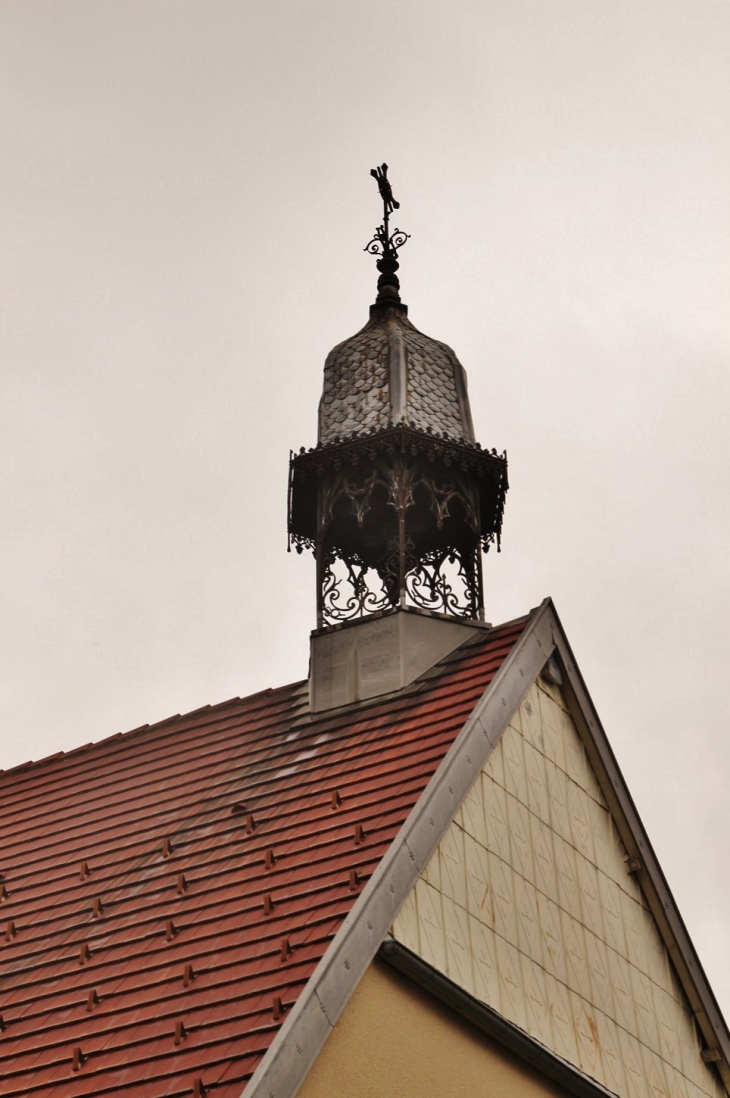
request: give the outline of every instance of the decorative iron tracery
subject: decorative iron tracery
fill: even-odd
[[[374,570],[355,557],[345,560],[331,553],[324,558],[322,576],[318,602],[321,608],[322,624],[331,625],[353,620],[391,608],[391,599],[384,581],[375,573],[376,578],[380,585],[380,590],[370,586],[368,573]],[[336,566],[339,562],[345,571],[345,576],[338,576]]]
[[[441,531],[449,519],[454,517],[452,508],[458,505],[462,510],[465,523],[474,534],[478,534],[479,528],[475,495],[469,480],[457,469],[437,471],[423,464],[406,461],[385,462],[381,459],[364,477],[356,467],[335,470],[322,486],[320,521],[325,527],[333,521],[338,505],[345,500],[350,515],[361,530],[374,505],[373,497],[379,488],[386,498],[387,506],[397,514],[418,506],[417,494],[421,488],[426,506],[433,518],[437,530]]]
[[[408,553],[404,577],[404,588],[400,591],[399,547],[397,542],[382,572],[354,558],[347,558],[331,553],[324,558],[318,600],[318,623],[320,627],[334,625],[364,617],[402,605],[470,620],[478,620],[482,611],[480,596],[480,564],[477,553],[470,556],[456,549],[434,551],[419,559]],[[337,575],[337,564],[344,570],[344,574]]]
[[[470,619],[478,618],[482,609],[479,596],[480,563],[477,549],[472,555],[446,550],[435,550],[423,557],[406,576],[406,588],[408,600],[415,606],[435,612]]]
[[[316,531],[316,506],[314,496],[317,487],[332,469],[371,465],[384,455],[392,459],[399,453],[451,468],[455,468],[471,478],[480,488],[480,517],[482,541],[484,552],[494,542],[499,547],[502,519],[508,486],[506,453],[484,449],[476,442],[457,441],[445,433],[417,430],[404,425],[369,429],[343,440],[338,439],[290,454],[289,503],[289,534],[294,547],[312,548]],[[312,544],[302,544],[308,535]]]
[[[317,560],[318,626],[331,626],[402,605],[467,619],[478,619],[482,614],[481,552],[498,536],[506,488],[506,459],[472,446],[434,438],[406,427],[292,455],[290,486],[290,542],[297,550],[312,549]]]

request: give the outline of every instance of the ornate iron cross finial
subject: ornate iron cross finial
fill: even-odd
[[[387,177],[388,165],[384,163],[379,167],[371,170],[370,174],[375,178],[378,184],[379,191],[384,203],[384,216],[387,217],[395,209],[400,209],[400,204],[394,199],[390,182]]]
[[[409,238],[408,234],[397,228],[390,232],[389,219],[394,209],[399,209],[400,205],[393,197],[392,188],[387,176],[388,166],[384,162],[380,167],[371,170],[370,174],[376,179],[383,204],[383,223],[376,228],[374,236],[364,250],[378,257],[377,268],[380,272],[376,304],[400,303],[399,281],[396,273],[399,267],[397,252]]]

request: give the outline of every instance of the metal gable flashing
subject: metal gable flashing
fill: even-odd
[[[361,979],[385,939],[396,916],[529,688],[554,650],[554,622],[550,600],[546,600],[532,613],[523,633],[477,704],[325,953],[243,1092],[246,1098],[293,1098]]]
[[[560,662],[563,673],[563,689],[566,701],[611,812],[652,913],[707,1046],[705,1060],[717,1066],[726,1090],[730,1093],[730,1033],[644,828],[576,662],[554,606],[550,602],[549,615],[553,632],[554,651]]]

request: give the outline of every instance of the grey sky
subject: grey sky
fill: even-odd
[[[314,563],[284,551],[288,447],[314,443],[323,358],[332,345],[363,325],[376,283],[372,260],[361,252],[380,216],[370,167],[387,159],[401,208],[397,223],[414,235],[402,252],[402,291],[416,326],[452,344],[467,370],[478,438],[509,453],[511,474],[502,553],[485,561],[489,620],[512,618],[552,594],[656,850],[726,1013],[730,1014],[728,777],[730,758],[724,688],[730,657],[730,502],[728,494],[730,371],[730,3],[622,0],[477,0],[448,6],[424,0],[280,0],[279,4],[208,0],[6,0],[0,8],[0,200],[4,216],[0,260],[0,430],[3,536],[0,542],[1,766],[13,765],[202,705],[305,676],[314,605]]]

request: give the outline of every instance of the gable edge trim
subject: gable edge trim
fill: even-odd
[[[297,1092],[365,972],[385,939],[395,918],[524,697],[554,649],[550,599],[546,599],[529,616],[523,632],[478,701],[324,955],[242,1093],[245,1098],[292,1098]]]

